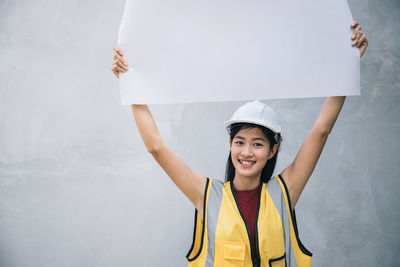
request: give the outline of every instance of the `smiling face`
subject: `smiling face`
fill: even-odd
[[[277,148],[277,144],[271,150],[269,141],[261,129],[254,127],[252,128],[246,128],[239,130],[239,131],[230,142],[231,154],[232,162],[235,168],[235,179],[251,181],[259,181],[261,173],[268,159],[272,158],[276,152]]]

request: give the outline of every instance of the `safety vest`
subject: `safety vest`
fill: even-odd
[[[298,235],[295,212],[291,208],[288,191],[285,183],[281,176],[276,176],[267,183],[263,183],[260,187],[258,211],[256,217],[255,229],[256,243],[256,255],[252,255],[253,249],[249,231],[241,212],[235,195],[232,181],[224,183],[218,180],[207,178],[204,199],[203,221],[198,215],[197,208],[195,212],[193,243],[186,257],[189,261],[188,267],[208,266],[221,267],[227,266],[232,267],[238,266],[247,267],[270,267],[280,266],[284,267],[305,266],[311,266],[312,254],[302,244]]]

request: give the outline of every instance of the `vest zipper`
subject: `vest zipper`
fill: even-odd
[[[234,190],[233,186],[233,182],[231,180],[230,184],[231,190],[236,203],[236,205],[238,209],[246,228],[249,241],[250,244],[251,256],[253,267],[259,267],[260,265],[259,245],[258,242],[258,227],[257,229],[258,216],[260,205],[261,197],[262,183],[261,183],[259,191],[259,198],[257,211],[255,223],[255,228],[256,248],[256,255],[253,255],[253,245],[251,239],[250,233],[246,222],[242,213],[237,199]]]

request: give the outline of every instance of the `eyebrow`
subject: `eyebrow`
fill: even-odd
[[[264,138],[258,137],[254,138],[252,138],[253,141],[257,140],[261,140],[265,142],[266,142]],[[245,140],[245,138],[241,136],[235,136],[235,138],[243,140]]]

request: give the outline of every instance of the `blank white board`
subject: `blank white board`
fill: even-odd
[[[119,29],[118,42],[129,65],[129,71],[120,75],[121,104],[160,104],[221,101],[315,97],[338,95],[359,95],[359,50],[351,45],[351,24],[353,19],[346,0],[274,0],[127,0]]]

